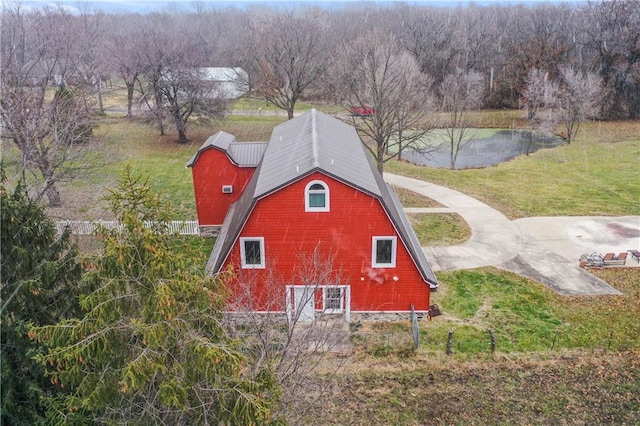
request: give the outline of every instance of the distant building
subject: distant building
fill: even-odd
[[[226,67],[207,67],[203,68],[199,68],[203,79],[215,83],[216,91],[214,97],[224,99],[236,99],[242,96],[249,90],[248,83],[248,75],[245,70],[239,67],[228,68]]]
[[[231,135],[221,132],[210,137],[187,164],[192,170],[199,221],[201,225],[217,225],[220,230],[207,267],[211,274],[233,272],[228,282],[232,292],[229,310],[275,311],[298,316],[301,320],[314,318],[319,313],[344,315],[346,320],[378,315],[407,317],[411,309],[423,314],[428,313],[431,291],[437,289],[438,283],[399,201],[392,188],[384,182],[352,126],[316,110],[311,111],[275,127],[269,142],[240,143]],[[316,266],[311,259],[314,255],[322,262]]]

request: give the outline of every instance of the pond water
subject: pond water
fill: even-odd
[[[534,152],[540,149],[554,147],[564,144],[563,140],[559,137],[523,130],[502,129],[494,132],[489,136],[479,136],[468,141],[460,151],[457,158],[455,168],[460,169],[489,167],[512,159],[518,156]],[[402,158],[417,164],[437,168],[450,168],[450,145],[444,144],[429,153],[422,153],[411,150],[403,151]],[[486,133],[485,129],[479,130],[479,134]]]

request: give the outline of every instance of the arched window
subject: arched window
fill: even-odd
[[[330,211],[330,205],[329,188],[324,182],[316,180],[310,182],[305,189],[305,211],[312,212],[326,212]]]

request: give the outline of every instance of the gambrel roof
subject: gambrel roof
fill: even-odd
[[[361,142],[355,128],[335,118],[314,109],[276,127],[265,150],[262,160],[238,201],[231,206],[225,219],[206,269],[211,273],[219,272],[224,263],[257,201],[310,174],[318,171],[343,183],[353,187],[378,199],[387,213],[425,281],[434,289],[438,286],[437,280],[424,254],[413,229],[394,191],[383,179]]]
[[[208,149],[216,148],[226,153],[229,158],[232,162],[240,167],[256,167],[260,162],[263,156],[267,143],[265,142],[237,142],[235,136],[220,130],[219,132],[209,137],[189,161],[185,166],[192,167],[197,161],[202,152]]]
[[[364,157],[368,157],[354,127],[314,109],[309,112],[276,127],[273,132],[263,159],[255,190],[254,197],[261,197],[288,184],[313,171],[320,170],[332,177],[359,188],[365,192],[380,196],[381,191],[369,164]]]

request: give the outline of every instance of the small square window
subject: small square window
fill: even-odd
[[[372,266],[377,267],[395,267],[396,261],[396,250],[397,240],[395,236],[391,237],[373,237],[372,252]]]
[[[264,245],[264,238],[259,237],[257,238],[241,238],[240,240],[241,260],[243,268],[265,268]]]

